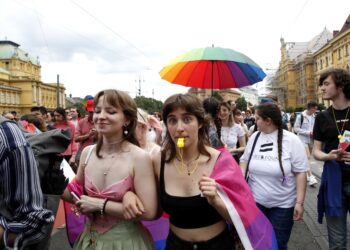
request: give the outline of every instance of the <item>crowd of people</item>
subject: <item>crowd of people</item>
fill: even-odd
[[[176,94],[167,98],[160,113],[149,114],[138,106],[126,92],[111,89],[103,90],[85,102],[86,115],[82,118],[77,107],[64,108],[58,107],[50,112],[44,107],[33,107],[30,113],[18,117],[16,112],[4,113],[0,120],[0,192],[2,197],[0,205],[0,248],[29,249],[39,249],[38,244],[46,237],[44,228],[54,221],[54,213],[45,207],[35,155],[25,135],[38,135],[53,130],[68,130],[70,134],[69,144],[60,155],[77,175],[67,186],[61,197],[75,206],[75,212],[86,216],[87,220],[74,245],[74,249],[221,249],[287,249],[294,221],[302,219],[307,185],[314,186],[318,183],[310,168],[309,159],[313,153],[315,159],[325,162],[318,199],[319,222],[326,218],[330,249],[346,249],[346,218],[349,211],[350,188],[350,148],[338,148],[345,131],[350,131],[350,74],[344,70],[336,69],[324,73],[318,81],[324,100],[332,100],[332,106],[316,115],[318,104],[310,101],[303,112],[288,118],[276,99],[263,97],[261,104],[243,111],[238,109],[233,102],[221,102],[213,97],[201,100],[190,94]],[[148,227],[156,228],[161,215],[168,217],[164,243],[155,245],[156,235]]]

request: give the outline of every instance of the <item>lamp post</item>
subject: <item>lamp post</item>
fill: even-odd
[[[137,79],[135,80],[136,84],[138,81],[139,85],[139,89],[138,87],[137,92],[138,96],[141,96],[141,87],[142,81],[144,84],[145,81],[143,77],[139,75]]]

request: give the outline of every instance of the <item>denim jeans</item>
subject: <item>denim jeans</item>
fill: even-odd
[[[278,208],[280,207],[267,208],[257,203],[257,205],[259,208],[265,215],[268,218],[272,225],[276,235],[279,250],[283,250],[287,249],[287,246],[291,233],[294,222],[293,219],[294,207],[288,208]]]
[[[338,217],[326,216],[327,227],[328,233],[329,249],[346,249],[347,241],[347,214],[350,210],[350,183],[348,182],[342,184],[342,205],[343,213],[341,217]]]

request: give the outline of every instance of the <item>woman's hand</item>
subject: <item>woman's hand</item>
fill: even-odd
[[[296,204],[294,208],[293,219],[293,220],[297,221],[302,219],[304,210],[303,204],[297,203]]]
[[[130,191],[128,191],[123,197],[123,214],[125,219],[128,220],[134,219],[140,216],[145,213],[145,210],[143,205],[141,201],[136,194]]]
[[[203,196],[207,198],[209,205],[210,203],[213,207],[218,201],[218,199],[220,199],[217,193],[217,185],[214,179],[211,178],[206,176],[207,175],[203,175],[200,180],[199,183],[199,188]]]
[[[78,207],[79,211],[85,214],[87,214],[95,212],[100,212],[102,207],[103,207],[104,200],[102,199],[91,197],[84,195],[83,194],[80,198],[80,200],[75,202],[76,206]]]

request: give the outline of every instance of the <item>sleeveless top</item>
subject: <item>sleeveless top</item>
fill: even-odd
[[[124,195],[127,191],[133,191],[133,178],[129,175],[118,181],[100,190],[95,184],[89,175],[84,171],[85,192],[86,192],[88,196],[93,197],[104,199],[108,198],[110,201],[121,202]],[[101,234],[111,229],[114,225],[118,223],[119,219],[113,216],[105,214],[106,215],[101,215],[98,212],[88,217],[91,222],[91,230],[94,230]],[[89,159],[95,146],[91,146],[89,150],[88,154],[83,166],[86,167]]]
[[[165,162],[162,156],[161,162],[160,175],[160,202],[163,209],[169,216],[170,223],[177,227],[185,229],[189,229],[198,228],[209,226],[223,220],[223,218],[217,211],[214,207],[209,204],[206,198],[200,195],[185,197],[174,196],[167,194],[165,189],[164,174],[164,168]]]

